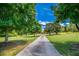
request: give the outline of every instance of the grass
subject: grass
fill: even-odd
[[[26,35],[28,36],[24,35],[23,36],[11,37],[9,37],[9,41],[7,46],[4,46],[4,42],[3,44],[4,38],[2,37],[0,37],[0,56],[14,56],[15,55],[19,52],[30,43],[34,41],[36,38],[35,36],[31,35]]]
[[[74,33],[69,32],[67,33],[61,33],[57,35],[55,35],[47,36],[49,40],[56,48],[62,55],[67,56],[79,56],[79,33],[78,32]]]

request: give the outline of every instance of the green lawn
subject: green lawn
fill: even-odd
[[[30,43],[34,41],[38,36],[35,37],[34,35],[26,35],[28,36],[24,35],[23,36],[11,37],[9,37],[9,41],[8,46],[4,46],[4,44],[2,42],[4,41],[4,37],[0,37],[0,55],[3,56],[11,56],[15,55],[19,52]]]
[[[62,55],[71,56],[79,56],[79,33],[60,33],[59,35],[55,35],[47,36],[49,40],[53,45],[54,43],[54,45],[57,49]]]

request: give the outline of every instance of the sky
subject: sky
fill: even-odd
[[[53,3],[37,3],[35,7],[36,11],[36,18],[39,22],[40,23],[43,25],[45,25],[47,23],[55,21],[56,17],[55,15],[54,17],[54,12],[55,11],[51,10],[51,6],[55,6],[57,4]]]
[[[50,9],[52,8],[50,7],[57,5],[54,3],[37,3],[35,7],[36,13],[36,19],[40,22],[38,23],[42,24],[42,30],[44,30],[44,29],[46,26],[45,27],[46,23],[54,22],[56,18],[56,16],[54,16],[54,11]]]
[[[55,11],[51,10],[51,6],[52,7],[57,5],[57,3],[37,3],[35,7],[36,12],[36,16],[35,16],[37,20],[38,20],[40,24],[45,25],[47,24],[45,23],[54,22],[56,20],[56,16],[54,16],[54,12]],[[64,25],[69,22],[69,19],[66,19],[68,20],[64,21],[61,25]],[[64,23],[65,24],[63,24],[63,23]]]

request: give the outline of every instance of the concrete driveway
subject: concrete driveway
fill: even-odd
[[[36,40],[26,47],[20,52],[15,56],[61,56],[61,55],[56,49],[49,41],[46,37],[47,36],[42,35],[41,36],[36,39]]]

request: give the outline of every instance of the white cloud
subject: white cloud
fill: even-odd
[[[68,24],[70,23],[65,23]]]
[[[69,24],[70,23],[63,24],[65,23],[60,23],[61,26],[64,26]]]
[[[50,22],[47,21],[40,21],[38,22],[42,25],[45,25]]]
[[[66,26],[62,23],[60,23],[61,26]]]

